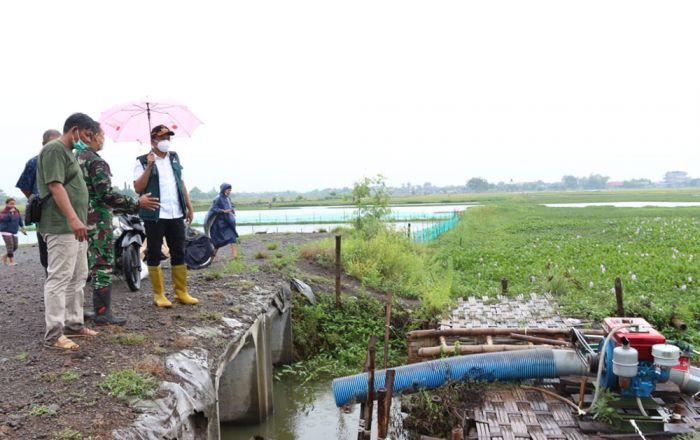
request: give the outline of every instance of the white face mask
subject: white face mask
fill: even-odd
[[[168,140],[162,140],[158,142],[157,146],[158,150],[164,153],[167,153],[169,149],[170,143],[170,141]]]

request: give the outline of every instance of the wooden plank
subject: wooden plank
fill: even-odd
[[[511,423],[512,431],[516,437],[521,436],[527,436],[529,437],[528,433],[528,429],[526,425],[522,416],[518,414],[511,414],[509,418]]]
[[[491,435],[489,427],[490,426],[486,423],[477,422],[476,424],[477,430],[477,436],[479,440],[489,440],[491,439]]]

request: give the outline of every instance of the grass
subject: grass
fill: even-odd
[[[384,305],[375,299],[364,295],[357,298],[343,297],[341,312],[335,309],[335,294],[318,294],[318,304],[311,305],[299,295],[293,296],[294,355],[295,363],[284,367],[276,373],[277,378],[284,376],[292,376],[305,382],[318,378],[342,376],[360,371],[365,360],[368,340],[371,335],[384,335]],[[401,365],[405,360],[405,332],[411,329],[411,320],[407,310],[395,303],[392,313],[392,338],[390,342],[389,365]],[[377,343],[377,359],[380,359],[384,349],[381,336]]]
[[[39,375],[38,379],[43,382],[52,383],[57,381],[68,382],[72,382],[77,380],[82,376],[78,373],[73,371],[66,371],[62,372],[51,372],[43,373]]]
[[[72,428],[69,427],[55,433],[53,439],[56,440],[87,440],[80,432]],[[91,438],[93,437],[88,437]]]
[[[207,310],[201,310],[198,314],[199,319],[200,319],[213,322],[219,322],[223,319],[224,314],[220,312],[211,311]]]
[[[157,383],[150,375],[144,374],[133,369],[127,368],[109,374],[99,386],[100,389],[119,399],[127,399],[131,398],[142,399],[150,397],[154,394],[157,387]]]
[[[34,417],[40,417],[47,416],[52,417],[58,414],[54,410],[47,406],[40,404],[33,403],[30,408],[30,415]]]
[[[269,243],[267,246],[267,250],[272,251],[278,249],[278,244],[273,242],[274,243]]]
[[[142,334],[136,333],[123,333],[119,334],[116,334],[111,337],[114,342],[122,345],[131,346],[143,345],[146,341],[146,336]]]

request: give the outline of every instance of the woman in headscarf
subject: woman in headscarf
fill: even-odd
[[[220,194],[214,199],[205,219],[205,225],[209,225],[209,234],[215,249],[215,257],[218,249],[230,244],[233,259],[237,258],[237,250],[238,234],[236,230],[235,209],[229,198],[232,187],[229,183],[223,183],[220,187]]]

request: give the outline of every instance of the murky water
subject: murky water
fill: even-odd
[[[700,206],[700,202],[594,202],[592,203],[563,203],[545,204],[544,206],[550,207],[579,208],[599,206],[605,206],[625,208],[659,207],[667,208],[682,207],[695,207]]]
[[[359,405],[355,405],[351,413],[345,413],[336,407],[332,392],[330,380],[305,386],[304,391],[292,380],[274,381],[274,414],[265,422],[256,426],[244,426],[222,425],[222,440],[248,440],[254,435],[260,435],[266,440],[316,440],[334,439],[345,440],[356,439],[359,419]]]

